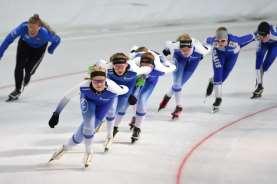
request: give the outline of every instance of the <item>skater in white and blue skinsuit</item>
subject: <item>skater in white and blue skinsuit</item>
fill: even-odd
[[[105,116],[112,105],[115,98],[119,95],[124,94],[128,92],[128,88],[125,86],[119,86],[113,81],[106,78],[106,69],[101,66],[95,65],[91,69],[90,78],[81,83],[79,88],[80,94],[80,106],[82,114],[83,120],[77,131],[73,134],[69,141],[54,153],[50,161],[59,159],[65,152],[74,146],[84,141],[86,149],[84,159],[84,163],[85,167],[89,166],[91,162],[93,152],[92,147],[92,143],[95,132],[95,130],[99,125]],[[58,123],[59,115],[74,93],[75,95],[78,90],[78,88],[72,90],[59,102],[58,106],[49,121],[49,127],[54,128]]]
[[[254,92],[253,93],[252,99],[261,97],[264,88],[263,85],[263,78],[264,72],[267,72],[270,67],[275,60],[277,55],[277,26],[275,25],[271,25],[267,22],[264,21],[259,24],[256,33],[255,31],[256,36],[259,41],[259,44],[256,53],[256,88]]]
[[[191,37],[187,34],[182,34],[177,40],[176,42],[167,42],[167,47],[163,50],[163,54],[166,56],[172,55],[173,61],[176,65],[176,69],[173,73],[173,84],[169,91],[166,94],[160,104],[158,111],[166,107],[167,104],[173,95],[175,96],[176,107],[172,115],[172,119],[178,118],[182,110],[181,95],[182,88],[184,84],[188,81],[196,69],[199,63],[203,58],[203,56],[209,53],[210,47],[205,46],[197,40]]]
[[[139,75],[145,75],[149,74],[152,70],[152,68],[150,67],[145,66],[141,67],[132,61],[130,61],[128,56],[123,53],[115,53],[110,57],[110,61],[112,65],[112,68],[108,70],[108,74],[107,77],[115,82],[120,85],[124,85],[128,87],[129,88],[129,92],[125,94],[119,96],[115,98],[113,106],[110,109],[108,113],[106,118],[107,120],[107,138],[105,142],[105,148],[107,152],[109,148],[109,143],[114,136],[118,133],[118,127],[129,105],[128,100],[131,93],[135,87],[138,74]]]
[[[136,59],[141,66],[149,66],[154,68],[147,76],[143,75],[137,79],[137,85],[129,99],[130,104],[136,104],[136,112],[131,125],[131,129],[133,126],[133,131],[131,139],[133,143],[138,140],[140,135],[141,129],[141,125],[145,117],[146,113],[146,108],[148,100],[154,89],[158,81],[159,77],[167,73],[173,72],[177,68],[173,64],[169,62],[166,58],[159,54],[155,52],[144,47],[140,47],[132,54],[134,57],[134,62]]]

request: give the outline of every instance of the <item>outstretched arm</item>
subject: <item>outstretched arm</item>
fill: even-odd
[[[151,52],[154,56],[155,71],[156,70],[161,72],[168,73],[172,72],[176,69],[175,65],[171,64],[171,65],[166,66],[161,63],[161,60],[159,55],[152,51],[148,51]],[[168,63],[170,63],[169,61]]]
[[[136,61],[130,60],[129,59],[128,63],[130,66],[130,70],[137,73],[137,75],[141,75],[143,74],[148,75],[152,70],[152,68],[147,66],[138,66],[136,63]]]
[[[247,45],[253,41],[255,40],[255,35],[253,34],[249,34],[239,37],[237,37],[238,41],[238,45],[239,44],[241,48]]]
[[[59,102],[49,121],[48,123],[51,129],[52,128],[53,128],[58,124],[59,120],[59,116],[61,112],[68,103],[72,97],[76,95],[76,93],[77,95],[80,88],[80,86],[84,84],[85,83],[87,83],[87,81],[83,81],[82,83],[77,85],[68,91],[64,96]]]
[[[22,23],[8,34],[2,43],[0,47],[0,59],[1,59],[5,51],[14,40],[25,31],[26,31],[27,27],[24,26],[25,23]]]
[[[107,87],[108,85],[107,90],[115,94],[120,95],[126,94],[129,90],[129,88],[127,86],[123,85],[119,85],[113,81],[109,79],[106,79],[107,85]]]
[[[55,112],[60,113],[68,103],[71,99],[73,97],[77,95],[79,91],[80,87],[81,86],[85,83],[87,83],[87,81],[84,81],[79,84],[75,86],[66,92],[62,99],[59,102],[55,110]]]
[[[192,38],[192,43],[194,46],[196,51],[203,55],[204,56],[208,54],[208,52],[209,54],[212,48],[211,45],[205,44],[207,45],[205,45],[198,40],[194,38]]]

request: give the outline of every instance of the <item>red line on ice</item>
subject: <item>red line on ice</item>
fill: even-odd
[[[184,169],[187,162],[192,155],[199,147],[205,143],[215,135],[220,132],[229,127],[230,127],[235,124],[241,122],[241,121],[261,113],[277,108],[277,105],[275,105],[270,107],[262,109],[253,113],[246,115],[238,119],[228,123],[222,127],[212,132],[195,144],[192,147],[184,156],[181,161],[178,168],[176,176],[176,184],[181,184],[181,178],[183,172],[184,174],[185,169]]]

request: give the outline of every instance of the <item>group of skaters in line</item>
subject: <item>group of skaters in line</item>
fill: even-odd
[[[134,46],[129,53],[118,52],[113,54],[108,61],[101,60],[89,67],[88,76],[76,87],[72,89],[62,98],[49,121],[49,125],[52,129],[58,124],[60,114],[66,105],[74,95],[80,94],[80,107],[83,119],[78,128],[65,144],[62,145],[51,157],[50,161],[57,160],[66,152],[76,145],[84,142],[85,146],[84,167],[88,167],[91,163],[93,154],[93,137],[105,118],[107,122],[107,135],[104,146],[105,151],[109,150],[113,140],[119,131],[119,127],[125,114],[127,109],[130,105],[134,105],[134,114],[129,125],[132,132],[131,139],[131,143],[135,142],[140,138],[142,124],[145,118],[147,110],[146,109],[148,100],[157,84],[160,77],[167,73],[173,73],[173,82],[170,88],[161,101],[158,108],[159,111],[165,108],[173,95],[175,99],[175,108],[171,115],[173,119],[177,119],[180,115],[183,109],[182,104],[182,89],[184,85],[190,78],[195,71],[199,63],[208,53],[212,53],[213,76],[209,79],[206,91],[206,97],[210,96],[214,92],[215,100],[212,106],[212,111],[217,112],[222,102],[222,86],[232,70],[237,60],[241,48],[254,41],[259,42],[256,54],[256,79],[255,90],[251,97],[253,99],[261,97],[263,92],[263,78],[264,74],[270,67],[276,58],[277,52],[277,31],[275,26],[263,21],[258,24],[257,29],[252,33],[241,36],[234,35],[228,32],[227,27],[220,27],[216,29],[215,35],[207,38],[205,44],[186,33],[182,34],[174,41],[167,41],[164,49],[160,53],[143,46]],[[15,78],[15,88],[9,95],[7,101],[10,102],[17,100],[35,72],[41,62],[47,48],[49,54],[52,54],[60,42],[60,37],[36,14],[21,24],[9,33],[0,46],[0,60],[5,51],[14,40],[19,37],[16,56],[16,65],[14,74]]]

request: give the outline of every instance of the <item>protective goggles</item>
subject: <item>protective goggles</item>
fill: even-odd
[[[182,41],[181,39],[180,44],[180,48],[186,48],[184,47],[191,48],[192,48],[192,40],[186,40]]]
[[[111,62],[115,65],[118,64],[126,64],[127,62],[127,60],[125,59],[116,59]]]
[[[152,58],[148,57],[141,57],[140,64],[150,64],[154,65],[154,60]]]

